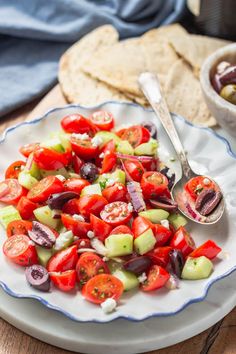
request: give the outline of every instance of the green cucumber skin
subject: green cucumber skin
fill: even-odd
[[[117,152],[128,155],[134,155],[134,150],[129,142],[124,140],[123,141],[121,140],[117,145],[116,150]]]
[[[154,139],[150,139],[147,143],[144,143],[140,145],[134,149],[134,154],[139,156],[143,155],[154,156],[152,155],[157,155],[158,142]]]
[[[169,215],[168,219],[171,224],[172,224],[175,229],[177,229],[181,226],[185,226],[187,223],[187,219],[183,216],[179,214],[172,214],[170,215]]]
[[[149,229],[144,232],[144,233],[137,237],[134,241],[134,246],[135,250],[139,255],[143,255],[153,249],[156,243],[156,239],[151,229]]]
[[[150,210],[143,211],[139,213],[139,215],[146,218],[152,222],[153,223],[160,223],[161,220],[164,220],[168,218],[169,217],[169,213],[166,211],[162,209],[148,209]]]
[[[132,254],[133,250],[133,236],[129,234],[118,234],[114,235],[111,235],[106,238],[105,243],[105,247],[107,248],[108,252],[107,256],[110,258],[115,257],[123,256],[127,255]]]
[[[125,270],[119,269],[118,269],[112,274],[116,277],[123,283],[124,289],[126,291],[132,290],[133,289],[139,286],[139,282],[137,277],[136,276],[136,275],[131,272]]]
[[[184,267],[182,271],[181,278],[187,280],[197,280],[204,279],[209,277],[213,270],[213,264],[209,259],[204,256],[200,256],[202,257],[193,258],[189,257],[186,261]]]
[[[18,180],[19,184],[29,190],[36,184],[38,183],[38,180],[29,173],[25,171],[21,171],[18,176]]]
[[[13,221],[22,220],[22,219],[18,211],[14,206],[10,205],[11,206],[7,206],[0,209],[0,224],[6,229],[9,223]]]

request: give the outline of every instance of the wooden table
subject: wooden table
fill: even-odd
[[[232,312],[219,322],[209,329],[198,335],[190,339],[168,348],[149,352],[155,354],[236,354],[236,307]],[[46,353],[51,354],[60,354],[73,353],[68,351],[60,349],[44,343],[25,334],[0,318],[0,354],[42,354]],[[37,100],[10,114],[0,121],[0,133],[9,126],[17,123],[23,120],[38,116],[50,109],[57,106],[61,106],[66,103],[62,95],[58,86],[57,86],[52,90],[41,100]]]

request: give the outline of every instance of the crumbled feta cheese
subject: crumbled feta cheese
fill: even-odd
[[[94,238],[94,232],[93,231],[89,231],[88,230],[87,235],[90,239]]]
[[[117,190],[122,190],[124,188],[120,185],[119,184],[117,188],[119,189]]]
[[[103,143],[103,139],[101,137],[97,136],[95,136],[95,137],[91,139],[92,146],[96,147],[102,144]]]
[[[147,276],[145,272],[143,272],[138,278],[138,280],[140,283],[144,283],[147,279]]]
[[[106,187],[111,186],[115,183],[115,180],[111,178],[106,182]]]
[[[208,178],[204,178],[203,181],[203,182],[205,185],[209,185],[211,182]]]
[[[128,210],[129,212],[133,212],[133,207],[131,203],[128,203]]]
[[[166,219],[164,219],[160,221],[161,225],[167,228],[168,230],[169,228],[169,221]]]
[[[83,239],[80,243],[80,246],[84,247],[86,243],[85,242]]]
[[[106,247],[104,246],[103,242],[102,242],[97,238],[96,237],[91,239],[91,245],[95,250],[97,253],[103,256],[106,256],[107,255],[107,251],[108,251]]]
[[[74,214],[73,213],[73,217],[75,220],[84,222],[85,220],[83,216],[82,215]]]
[[[60,175],[56,175],[56,176],[60,181],[64,182],[66,179],[64,176]]]
[[[63,233],[60,233],[59,237],[57,238],[55,243],[54,245],[54,249],[57,251],[61,250],[67,243],[68,242],[72,239],[73,235],[72,231],[67,231]]]
[[[81,248],[79,249],[78,249],[77,253],[81,253],[88,252],[96,253],[96,251],[94,249],[90,248]]]
[[[103,151],[99,156],[100,158],[104,158],[105,155]]]
[[[73,133],[72,132],[71,137],[81,140],[88,140],[89,139],[89,135],[87,133],[81,134]]]
[[[103,302],[101,303],[101,307],[104,313],[107,314],[115,310],[115,309],[117,305],[116,301],[112,298],[108,298]]]
[[[35,244],[31,239],[29,242],[29,245],[34,246],[35,246]]]
[[[110,259],[109,258],[105,256],[101,259],[105,262],[106,262]]]

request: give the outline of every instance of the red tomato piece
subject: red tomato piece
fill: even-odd
[[[85,299],[89,301],[97,304],[101,304],[103,302],[108,298],[112,298],[118,301],[122,294],[124,289],[123,284],[119,279],[112,275],[108,274],[99,274],[90,279],[83,287],[82,290],[82,294],[85,298]]]
[[[90,136],[94,136],[94,135],[97,131],[98,130],[94,124],[88,119],[79,114],[72,114],[65,117],[61,120],[61,125],[63,129],[64,130],[69,133],[73,133],[82,134],[86,133],[90,135]]]
[[[93,195],[87,195],[83,196],[78,200],[78,204],[79,210],[81,215],[87,218],[91,217],[90,216],[90,214],[94,214],[95,216],[99,216],[100,213],[103,209],[108,203],[106,199],[102,196],[95,194]]]
[[[153,158],[153,159],[146,161],[142,161],[142,164],[144,168],[147,172],[150,171],[158,171],[159,169],[159,159],[157,158]]]
[[[8,167],[5,173],[5,179],[14,178],[12,179],[17,179],[19,174],[21,171],[21,166],[25,166],[27,164],[23,161],[15,161]]]
[[[146,254],[152,261],[153,263],[161,266],[165,268],[167,265],[169,261],[169,252],[173,249],[169,246],[166,246],[162,247],[155,247],[155,249],[151,251]]]
[[[64,292],[68,292],[74,289],[76,284],[76,271],[74,270],[67,270],[69,271],[59,272],[51,272],[50,274],[50,278],[54,285],[59,289]]]
[[[129,211],[128,204],[124,202],[118,201],[116,202],[110,203],[105,206],[101,212],[101,218],[107,223],[113,226],[118,226],[126,223],[130,220],[132,216],[132,212]]]
[[[38,206],[37,204],[31,201],[27,198],[23,196],[22,196],[17,205],[17,208],[20,214],[23,219],[27,220],[33,217],[33,212]]]
[[[89,239],[87,238],[81,238],[76,240],[73,242],[74,243],[72,244],[77,246],[77,249],[87,248],[91,248],[91,244]]]
[[[212,189],[216,190],[218,189],[215,183],[212,181],[207,177],[202,176],[198,176],[189,180],[186,184],[184,188],[194,201],[196,200],[198,195],[202,190],[207,189]],[[208,182],[209,181],[207,184],[203,182],[206,178]]]
[[[76,264],[78,260],[77,248],[76,244],[58,252],[49,259],[47,266],[47,270],[50,272],[63,272],[69,270],[75,269]]]
[[[91,159],[96,158],[99,153],[99,147],[97,146],[93,146],[91,140],[91,139],[84,140],[78,139],[74,137],[71,137],[70,141],[71,141],[72,150],[73,150],[75,154],[86,161]]]
[[[30,144],[26,144],[21,147],[20,146],[19,152],[24,156],[27,158],[28,158],[31,153],[35,151],[34,150],[41,144],[37,143],[28,143]]]
[[[60,193],[64,191],[64,187],[62,182],[55,176],[50,175],[44,178],[34,185],[29,191],[27,195],[27,198],[33,202],[43,202],[47,200],[51,194],[58,193]]]
[[[103,273],[108,274],[110,273],[108,267],[101,257],[91,252],[84,252],[80,257],[77,263],[76,268],[77,275],[77,279],[80,284],[80,285],[84,285],[88,280],[97,275]]]
[[[0,202],[2,202],[8,204],[17,204],[17,203],[22,196],[26,194],[26,190],[20,185],[17,179],[9,178],[11,179],[7,179],[2,182],[0,182],[0,190],[7,190],[7,193],[4,193],[0,198]]]
[[[182,252],[185,257],[189,255],[195,248],[195,243],[191,236],[190,236],[186,230],[183,226],[180,226],[176,231],[170,243],[170,246],[173,248],[178,249]]]
[[[90,218],[91,226],[95,236],[101,241],[104,242],[105,240],[109,235],[111,233],[112,227],[104,221],[92,214],[91,213]]]
[[[78,174],[80,173],[80,169],[84,163],[84,161],[80,159],[77,155],[74,154],[72,157],[72,165],[74,172]]]
[[[129,128],[128,128],[123,131],[119,131],[118,134],[122,140],[127,140],[134,148],[143,143],[146,143],[150,138],[150,132],[145,128],[141,126],[133,126]]]
[[[110,235],[115,234],[131,234],[133,237],[133,234],[131,230],[128,226],[124,225],[121,225],[116,227],[111,231]]]
[[[214,259],[222,250],[214,241],[210,240],[208,240],[189,254],[189,257],[199,257],[204,256],[211,260],[212,259]]]
[[[156,290],[163,287],[169,279],[170,277],[170,275],[165,269],[158,265],[152,265],[150,269],[147,276],[147,280],[141,285],[141,289],[144,291],[151,291]]]
[[[141,186],[143,193],[144,197],[147,199],[154,199],[159,196],[164,194],[168,189],[168,181],[167,177],[159,172],[145,172],[142,177],[141,182]]]
[[[92,230],[91,225],[90,223],[85,222],[74,219],[71,215],[66,214],[62,213],[61,216],[61,220],[66,229],[71,230],[75,236],[82,237],[87,237],[87,233]]]
[[[120,201],[127,202],[127,189],[125,185],[117,182],[113,185],[105,188],[102,192],[102,195],[106,198],[109,203],[117,201]]]
[[[64,190],[66,191],[75,192],[79,194],[81,193],[82,189],[90,184],[87,180],[80,178],[69,178],[71,179],[67,179],[64,183]]]
[[[116,164],[117,159],[115,151],[115,142],[112,140],[108,142],[103,150],[104,156],[103,160],[102,161],[102,167],[100,173],[102,174],[111,171]]]
[[[124,163],[125,168],[129,175],[132,179],[133,180],[137,182],[140,182],[143,174],[145,171],[141,162],[137,161],[125,160]]]
[[[172,235],[172,232],[167,228],[159,224],[153,224],[152,230],[157,241],[156,246],[162,246],[166,244]]]
[[[24,220],[15,220],[11,222],[10,222],[7,227],[6,231],[7,235],[7,237],[11,237],[14,235],[20,234],[21,235],[28,235],[28,230],[32,230],[32,222]]]
[[[105,111],[97,111],[93,113],[91,113],[93,114],[89,117],[92,122],[98,129],[103,130],[110,131],[114,126],[114,119],[113,115],[109,112]]]
[[[22,266],[28,266],[33,264],[37,264],[38,262],[37,251],[36,253],[35,247],[32,243],[32,242],[28,236],[20,234],[17,234],[12,236],[5,241],[3,245],[3,252],[6,257],[13,262]]]
[[[72,215],[77,214],[79,214],[78,201],[78,199],[76,198],[74,198],[70,200],[64,204],[62,209],[63,213]]]
[[[39,168],[46,170],[56,170],[66,166],[70,163],[71,159],[71,152],[60,153],[54,150],[49,149],[44,147],[37,147],[34,151],[33,159],[35,161]]]
[[[147,219],[141,216],[137,216],[133,221],[132,226],[132,231],[134,235],[134,238],[136,238],[142,234],[147,230],[151,228],[151,229],[153,228],[153,224]]]

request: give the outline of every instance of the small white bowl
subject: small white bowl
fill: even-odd
[[[207,105],[212,114],[216,119],[220,126],[227,131],[231,135],[236,137],[236,105],[232,104],[226,100],[221,97],[214,89],[210,81],[210,79],[214,73],[218,64],[222,61],[228,61],[236,65],[236,43],[224,47],[218,50],[208,57],[203,64],[200,75],[200,81],[203,94]]]

